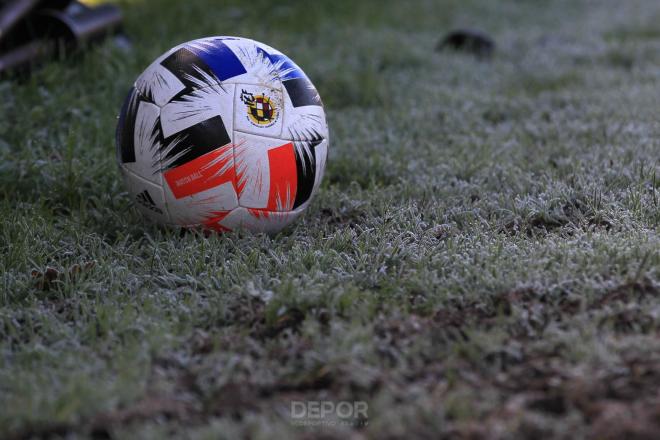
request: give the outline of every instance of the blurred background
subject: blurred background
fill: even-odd
[[[81,50],[56,47],[53,61],[43,63],[29,75],[3,78],[0,87],[0,437],[219,438],[492,438],[531,437],[654,438],[660,430],[656,384],[660,374],[659,274],[660,30],[660,2],[653,0],[522,0],[298,1],[127,0],[109,2],[122,12],[119,33]],[[326,176],[319,195],[299,225],[276,238],[235,234],[207,237],[165,230],[143,222],[120,181],[115,158],[114,132],[121,103],[136,77],[160,54],[183,41],[213,35],[236,35],[263,41],[293,58],[314,82],[326,106],[331,138]],[[293,426],[289,407],[293,401],[367,401],[368,424]]]

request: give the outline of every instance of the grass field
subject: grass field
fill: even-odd
[[[109,43],[71,61],[51,63],[25,83],[0,82],[0,429],[0,438],[64,437],[69,438],[358,438],[621,438],[626,435],[652,439],[660,429],[660,205],[660,3],[653,0],[547,1],[522,0],[364,1],[276,2],[122,1],[133,50],[126,53]],[[246,36],[266,42],[291,56],[313,79],[326,105],[332,137],[326,176],[320,193],[302,220],[276,237],[232,233],[210,237],[159,228],[142,221],[121,183],[115,161],[114,128],[121,103],[134,78],[159,54],[181,41],[217,34]],[[291,401],[360,401],[368,403],[368,418],[353,424],[294,426],[290,411]],[[467,54],[433,51],[441,36],[456,25],[484,29],[499,44],[494,59],[482,62]]]

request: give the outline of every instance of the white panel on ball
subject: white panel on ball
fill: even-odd
[[[310,140],[318,135],[324,139],[328,139],[328,128],[324,108],[320,106],[313,105],[294,107],[288,94],[285,94],[283,116],[283,128],[281,137],[286,139],[299,140]]]
[[[151,97],[156,105],[162,106],[171,100],[175,96],[185,88],[182,82],[172,73],[160,64],[160,60],[166,56],[162,56],[155,62],[150,65],[140,77],[136,80],[135,85],[136,89],[145,97]]]
[[[315,180],[313,189],[312,194],[312,198],[316,193],[321,183],[324,175],[327,158],[327,154],[328,150],[329,140],[326,138],[325,140],[315,147],[316,161],[316,169]]]
[[[129,182],[128,188],[132,198],[139,211],[144,215],[153,221],[163,224],[170,222],[162,186],[151,182],[133,173],[122,166],[120,169],[124,177],[125,181]]]
[[[275,211],[287,211],[292,209],[296,190],[296,174],[295,155],[292,143],[286,140],[234,132],[234,155],[236,171],[237,187],[239,191],[239,206],[257,209],[269,209]]]
[[[241,207],[234,210],[221,221],[220,225],[230,230],[248,230],[252,232],[277,233],[293,222],[303,213],[303,209],[287,212],[276,212],[255,210]]]
[[[281,87],[280,75],[277,69],[258,46],[254,40],[242,39],[231,39],[223,40],[223,42],[237,57],[246,70],[246,73],[230,78],[224,81],[226,83],[236,83],[262,85],[268,87],[277,89]]]
[[[221,116],[226,129],[231,134],[233,117],[232,112],[234,101],[234,85],[225,85],[221,86],[216,84],[195,90],[172,101],[163,106],[161,112],[161,123],[164,137],[169,137],[187,128],[216,116]]]
[[[234,130],[249,133],[279,138],[282,132],[282,125],[284,108],[282,90],[259,85],[240,84],[236,84],[233,106],[234,110]]]

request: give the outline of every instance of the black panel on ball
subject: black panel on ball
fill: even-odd
[[[220,116],[215,116],[181,131],[165,139],[162,145],[161,152],[163,153],[162,160],[164,169],[170,169],[182,165],[231,142],[231,139]]]
[[[297,173],[297,189],[293,209],[297,208],[309,199],[313,190],[316,177],[316,146],[320,144],[323,140],[320,136],[310,141],[297,141],[294,143],[295,147],[295,154]]]
[[[216,78],[216,76],[210,67],[198,56],[186,48],[181,48],[162,61],[160,64],[174,74],[184,85],[187,89],[178,94],[178,96],[184,95],[190,93],[190,91],[200,87],[198,84],[191,80],[196,79],[202,82],[207,82],[209,78]],[[215,84],[219,84],[219,81],[214,81]]]
[[[140,99],[140,95],[136,89],[132,87],[125,100],[120,113],[116,133],[116,146],[119,160],[123,163],[132,163],[136,161],[134,140],[135,122]]]
[[[319,95],[317,91],[309,80],[303,77],[304,78],[298,78],[287,80],[282,82],[285,87],[294,107],[307,106],[312,105],[319,106],[323,105]]]

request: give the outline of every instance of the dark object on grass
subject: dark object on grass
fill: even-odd
[[[33,67],[43,60],[73,53],[85,48],[91,44],[119,31],[122,19],[121,12],[116,6],[107,4],[91,7],[85,5],[77,1],[67,0],[20,0],[0,1],[0,75],[19,73],[29,73]]]
[[[40,0],[15,0],[13,1],[3,2],[0,11],[0,39],[4,38],[12,29],[40,3]]]
[[[45,32],[55,38],[63,38],[68,44],[77,47],[83,47],[87,44],[103,38],[113,33],[119,28],[122,18],[120,10],[115,5],[103,4],[93,8],[87,7],[76,2],[64,11],[56,9],[45,9],[38,12],[38,20],[46,26]]]
[[[465,29],[458,29],[450,32],[440,41],[436,47],[437,52],[448,49],[469,53],[481,59],[488,59],[493,56],[496,46],[494,41],[491,37],[480,31]]]

